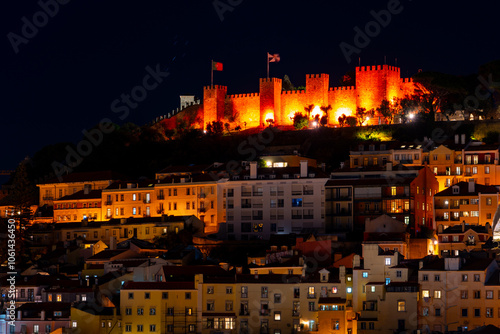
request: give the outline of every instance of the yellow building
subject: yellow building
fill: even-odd
[[[435,228],[439,229],[440,224],[445,229],[451,226],[458,225],[464,223],[467,225],[478,225],[485,226],[488,222],[491,226],[498,206],[498,196],[499,190],[494,186],[487,186],[470,181],[468,182],[460,182],[434,195],[434,202]]]
[[[95,221],[102,221],[101,208],[101,190],[91,190],[88,188],[77,192],[71,195],[64,196],[53,201],[54,221],[59,222]]]
[[[72,331],[82,333],[105,334],[120,334],[123,332],[121,315],[117,315],[116,308],[112,307],[103,307],[94,303],[77,303],[71,306],[71,317]]]
[[[123,332],[128,333],[194,333],[201,333],[201,292],[199,288],[199,282],[196,280],[189,282],[129,282],[125,283],[120,292],[120,308],[122,319]]]
[[[420,296],[418,304],[418,324],[422,333],[451,331],[465,331],[474,329],[481,326],[491,324],[500,327],[500,321],[498,305],[498,298],[500,291],[498,265],[494,259],[472,258],[467,261],[458,257],[449,257],[440,259],[424,264],[419,271]]]
[[[97,190],[106,188],[115,180],[119,179],[119,176],[110,171],[104,171],[100,172],[71,173],[36,185],[40,188],[39,195],[39,205],[41,206],[45,205],[53,206],[53,201],[61,198],[65,196],[71,195],[86,188],[92,190]]]
[[[148,217],[152,216],[153,206],[152,201],[152,197],[154,193],[154,181],[150,180],[135,182],[115,182],[102,191],[102,215],[104,219],[137,217]]]

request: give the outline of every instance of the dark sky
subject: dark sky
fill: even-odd
[[[378,12],[394,5],[396,1],[343,1],[217,0],[223,4],[234,4],[220,17],[212,0],[146,1],[126,1],[62,0],[57,12],[45,21],[38,1],[19,0],[3,2],[0,14],[2,66],[0,72],[1,96],[0,169],[13,169],[25,156],[33,154],[46,145],[64,141],[78,142],[83,131],[106,117],[118,123],[131,122],[141,125],[179,106],[179,95],[186,94],[202,95],[202,86],[210,84],[210,59],[224,63],[224,71],[215,74],[215,83],[227,85],[229,94],[258,92],[258,78],[266,76],[266,52],[280,53],[282,62],[271,65],[271,75],[279,77],[288,74],[296,86],[305,84],[305,75],[309,73],[330,73],[330,86],[336,86],[340,77],[357,65],[360,56],[362,65],[384,64],[384,55],[388,64],[393,65],[395,57],[403,75],[413,75],[418,69],[432,70],[455,74],[475,73],[480,64],[499,58],[498,17],[499,5],[496,1],[477,0],[472,2],[417,0],[402,0],[397,8],[399,12],[391,15],[390,22],[371,38],[368,45],[352,56],[353,60],[349,65],[338,44],[342,42],[354,45],[355,27],[364,30],[366,24],[374,20],[371,11]],[[121,121],[111,108],[112,102],[141,84],[149,66],[154,69],[158,66],[163,71],[169,70],[170,75]],[[24,29],[30,36],[18,45],[17,54],[8,36],[23,36],[23,25],[34,22],[34,15],[40,26],[36,33]],[[54,4],[56,0],[40,1]]]

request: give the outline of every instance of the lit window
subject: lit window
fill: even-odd
[[[362,275],[363,278],[367,278],[368,276],[368,272],[363,272]]]
[[[376,290],[375,286],[371,286],[371,292],[375,292],[375,288]]]
[[[332,293],[335,294],[339,291],[338,290],[337,287],[332,287]]]
[[[441,290],[435,290],[434,293],[434,298],[439,299],[441,299]]]
[[[274,314],[274,320],[276,321],[280,321],[281,319],[281,312],[279,311],[275,311]]]
[[[422,297],[425,298],[429,298],[430,294],[429,290],[422,290]]]
[[[405,312],[406,310],[406,302],[404,300],[400,300],[399,302],[398,300],[398,312]]]
[[[352,293],[352,288],[351,287],[347,287],[347,293]]]
[[[391,258],[387,257],[389,258],[385,258],[385,265],[391,265]]]

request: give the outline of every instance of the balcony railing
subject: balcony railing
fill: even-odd
[[[308,293],[307,297],[308,299],[312,299],[316,298],[316,293]]]
[[[253,194],[253,196],[263,196],[263,192],[261,191],[254,191]]]
[[[206,194],[204,193],[199,193],[198,196],[198,198],[206,198]],[[228,197],[231,197],[233,196],[230,196],[228,193]]]
[[[314,191],[312,190],[304,190],[303,193],[305,195],[313,195],[314,193]]]
[[[249,311],[247,310],[240,310],[239,315],[242,316],[247,316],[249,315]]]
[[[164,200],[165,196],[164,198],[164,195],[157,195],[157,199],[160,200]]]
[[[150,204],[151,203],[151,199],[150,198],[148,199],[149,198],[144,198],[143,201],[143,203],[148,204]]]
[[[200,207],[199,209],[198,207],[198,212],[206,212],[207,209],[204,207]]]
[[[112,205],[112,201],[111,200],[107,200],[106,202],[105,200],[105,205]]]
[[[252,207],[250,203],[244,203],[246,204],[242,204],[241,207],[242,208],[251,208]]]
[[[249,197],[253,194],[252,193],[251,191],[245,191],[243,192],[242,190],[241,195],[243,197]]]
[[[302,219],[302,215],[292,215],[292,219]]]

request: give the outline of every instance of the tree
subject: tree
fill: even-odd
[[[304,109],[306,113],[308,121],[310,119],[310,115],[314,108],[315,107],[314,104],[311,104],[305,107],[304,108]]]
[[[373,109],[366,111],[366,108],[357,107],[355,116],[357,120],[357,122],[361,127],[364,123],[364,122],[368,120],[369,118],[374,116],[374,111]]]
[[[268,119],[266,119],[266,124],[267,122],[268,126],[272,126],[274,123],[274,119],[270,118]]]
[[[342,114],[342,115],[338,117],[338,122],[340,127],[344,127],[346,123],[346,118],[348,117],[344,114]]]
[[[347,116],[345,121],[347,125],[349,125],[351,127],[355,127],[357,123],[357,121],[356,117],[351,116]]]
[[[386,124],[391,124],[393,120],[396,110],[392,107],[390,101],[383,99],[379,107],[376,109],[378,113],[384,117]]]
[[[328,123],[329,113],[332,109],[331,105],[327,105],[329,106],[322,106],[319,108],[323,111],[324,115],[323,115],[320,120],[320,124],[323,126],[326,126]]]
[[[308,117],[299,112],[296,112],[294,115],[293,120],[293,124],[295,129],[298,130],[305,128],[308,126]]]
[[[227,121],[225,124],[224,122],[224,126],[228,134],[230,133],[230,125]]]
[[[208,135],[213,135],[218,136],[222,135],[223,131],[223,123],[220,121],[212,121],[211,123],[207,123],[207,130],[206,130]]]

